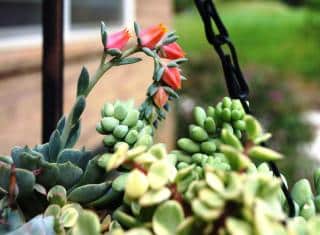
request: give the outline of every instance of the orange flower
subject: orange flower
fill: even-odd
[[[156,105],[160,108],[161,108],[167,103],[168,99],[168,95],[164,89],[163,87],[159,87],[157,91],[153,97],[153,100]]]
[[[128,30],[129,29],[125,29],[114,33],[109,36],[108,35],[106,49],[107,49],[115,48],[121,50],[127,43],[131,36]]]
[[[162,58],[171,59],[176,59],[183,58],[185,56],[185,52],[182,49],[178,43],[174,42],[167,45],[163,45],[161,48],[160,55]]]
[[[156,45],[161,39],[167,31],[167,28],[162,24],[158,24],[160,25],[155,25],[141,31],[139,35],[140,39],[141,39],[141,43],[143,47],[147,47],[151,49],[153,49]]]
[[[165,69],[162,77],[162,81],[175,90],[181,89],[181,76],[178,68],[176,67],[165,67]]]

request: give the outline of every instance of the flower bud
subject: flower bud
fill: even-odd
[[[164,72],[162,77],[162,81],[172,88],[172,89],[176,90],[181,89],[181,76],[179,71],[177,67],[165,67]]]
[[[168,99],[168,95],[164,89],[163,87],[159,87],[157,91],[153,97],[153,100],[156,105],[160,108],[161,108],[167,103]]]
[[[109,36],[108,35],[106,47],[105,49],[118,49],[120,50],[124,48],[131,36],[128,30],[129,29],[125,29],[118,32],[114,33]]]
[[[149,47],[147,48],[153,49],[156,45],[161,39],[167,31],[167,28],[162,24],[158,24],[160,25],[155,25],[145,29],[140,32],[139,37],[141,41],[141,45],[144,47]]]
[[[178,43],[174,42],[169,44],[161,46],[160,57],[168,59],[176,59],[183,58],[185,56],[185,52],[182,49]]]

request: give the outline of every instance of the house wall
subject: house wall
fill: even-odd
[[[34,46],[19,48],[0,48],[0,154],[9,154],[11,148],[15,145],[28,145],[32,146],[41,142],[41,46]],[[146,88],[151,81],[152,67],[153,62],[141,55],[144,61],[137,64],[120,67],[111,70],[99,83],[100,83],[88,98],[86,111],[83,116],[82,127],[82,134],[79,142],[79,146],[85,145],[89,148],[96,148],[101,142],[102,137],[95,132],[95,125],[99,119],[100,109],[105,101],[112,101],[116,99],[128,99],[134,97],[137,104],[141,103],[144,98]],[[63,112],[68,113],[75,98],[76,82],[82,66],[86,65],[91,75],[99,63],[101,51],[100,37],[88,37],[88,39],[67,42],[65,47],[64,94],[65,103]],[[146,26],[158,23],[162,23],[170,25],[172,16],[171,4],[171,0],[136,0],[136,19],[142,26]],[[159,128],[158,141],[166,143],[170,149],[174,141],[174,122],[172,113],[162,125],[166,125],[166,128]]]

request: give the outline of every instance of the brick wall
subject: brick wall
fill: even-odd
[[[28,145],[32,146],[41,142],[41,75],[40,71],[41,55],[41,48],[40,46],[29,48],[0,50],[0,154],[8,154],[12,146],[17,145]],[[105,101],[112,101],[117,98],[122,99],[126,99],[134,97],[138,104],[144,99],[145,89],[151,81],[152,67],[152,61],[144,57],[145,61],[134,65],[130,65],[125,68],[116,68],[106,75],[88,98],[87,107],[83,117],[82,133],[79,146],[85,145],[90,148],[97,147],[101,142],[101,136],[95,133],[95,124],[99,120],[100,108]],[[65,105],[64,110],[66,114],[69,111],[75,96],[76,81],[82,66],[85,65],[92,74],[99,62],[100,52],[100,39],[96,37],[83,41],[79,41],[75,43],[66,43],[65,83]],[[171,17],[171,1],[167,0],[160,1],[154,0],[136,0],[136,16],[137,20],[143,26],[149,25],[161,22],[170,25]],[[169,115],[167,120],[164,124],[167,128],[162,128],[158,135],[159,141],[164,142],[171,148],[174,136],[174,127],[173,116]]]

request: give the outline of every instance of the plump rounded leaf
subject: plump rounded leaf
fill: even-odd
[[[260,124],[254,117],[250,115],[246,115],[244,121],[245,119],[246,127],[246,131],[248,136],[250,140],[254,140],[262,134],[262,128]]]
[[[188,153],[194,154],[192,153],[198,153],[200,150],[200,145],[192,140],[187,138],[182,138],[178,140],[177,144],[180,149]]]
[[[114,108],[113,104],[109,103],[105,103],[101,112],[102,116],[113,116],[114,112]]]
[[[112,183],[112,188],[117,191],[120,192],[124,190],[125,188],[125,187],[127,180],[129,174],[128,173],[124,173],[122,174],[115,179]]]
[[[157,208],[153,216],[152,221],[152,226],[154,231],[156,235],[172,235],[176,234],[177,227],[181,224],[184,219],[184,213],[182,208],[180,204],[176,201],[171,200],[164,203]]]
[[[56,204],[60,206],[62,206],[66,203],[67,199],[66,193],[67,194],[66,190],[63,186],[59,185],[57,185],[50,189],[47,195],[47,200],[48,200],[50,204]]]
[[[246,156],[236,149],[235,148],[228,145],[220,145],[220,149],[221,151],[225,156],[228,160],[228,162],[233,170],[242,170],[247,168],[250,166],[251,162],[248,158],[247,156]]]
[[[259,146],[255,146],[251,148],[250,149],[248,153],[248,154],[250,158],[259,160],[264,161],[273,161],[278,160],[284,157],[279,153],[275,151],[265,147]]]
[[[55,204],[51,204],[53,205],[49,205],[45,211],[44,214],[44,216],[55,216],[53,217],[57,218],[59,217],[61,213],[61,209],[59,205]]]
[[[114,117],[119,120],[121,121],[125,119],[127,115],[128,111],[124,104],[120,103],[119,103],[115,105],[114,112]]]
[[[164,161],[155,161],[151,166],[148,172],[148,175],[147,175],[150,186],[153,189],[159,189],[165,185],[168,181],[170,172],[169,169],[168,162]]]
[[[224,206],[224,202],[222,198],[217,194],[213,192],[213,191],[208,188],[204,188],[199,191],[199,197],[200,201],[204,203],[207,206],[211,208],[221,208]]]
[[[140,171],[136,169],[131,172],[130,172],[128,177],[127,180],[125,190],[126,194],[131,198],[138,198],[142,196],[147,190],[149,186],[147,176]]]
[[[132,216],[126,213],[125,212],[118,209],[113,213],[112,217],[123,226],[127,228],[139,227],[138,226],[142,223],[139,220]]]
[[[171,195],[171,191],[167,188],[163,188],[159,190],[151,190],[147,192],[140,198],[139,202],[143,207],[155,205],[160,203],[168,199]]]
[[[238,150],[241,151],[243,151],[243,147],[242,144],[238,138],[232,133],[226,129],[223,129],[221,133],[221,137],[224,143],[228,145],[232,146]]]
[[[292,189],[291,194],[294,200],[295,201],[297,202],[300,207],[301,207],[311,199],[313,198],[313,195],[311,187],[309,181],[306,179],[301,179],[295,183]]]
[[[207,183],[214,191],[221,192],[224,190],[224,185],[220,178],[215,174],[211,172],[207,172],[205,175],[205,178]]]
[[[223,210],[219,208],[210,208],[208,207],[198,199],[194,199],[191,203],[192,209],[193,212],[199,217],[203,220],[209,222],[219,217]]]
[[[155,157],[160,160],[166,158],[167,154],[166,149],[164,145],[165,144],[156,144],[154,145],[147,151]]]
[[[60,220],[64,227],[69,228],[75,225],[76,222],[79,216],[79,214],[77,210],[71,207],[72,208],[65,209],[67,210],[62,211],[61,215]]]
[[[122,124],[128,126],[128,127],[132,127],[136,125],[139,118],[140,113],[139,112],[138,110],[133,109],[129,111],[126,117],[122,122]]]
[[[146,229],[144,228],[135,228],[126,233],[126,235],[152,235],[152,233]]]
[[[71,235],[89,235],[87,234],[94,235],[100,235],[100,224],[98,216],[93,212],[89,211],[83,211],[79,216],[77,221],[74,227],[71,231]]]
[[[239,219],[231,218],[233,217],[229,218],[228,218],[226,222],[226,227],[228,231],[230,234],[245,235],[253,234],[253,230],[252,225],[247,222]]]
[[[307,220],[314,216],[315,216],[316,212],[315,204],[314,203],[312,199],[309,199],[307,203],[303,205],[300,211],[300,215],[306,219]]]
[[[204,109],[198,106],[199,107],[195,107],[193,111],[193,116],[196,124],[202,127],[204,126],[204,122],[205,122],[207,115],[206,117],[206,113]]]
[[[204,141],[208,139],[208,135],[207,133],[202,127],[196,126],[191,125],[189,128],[189,134],[192,140],[199,142],[200,142]]]

